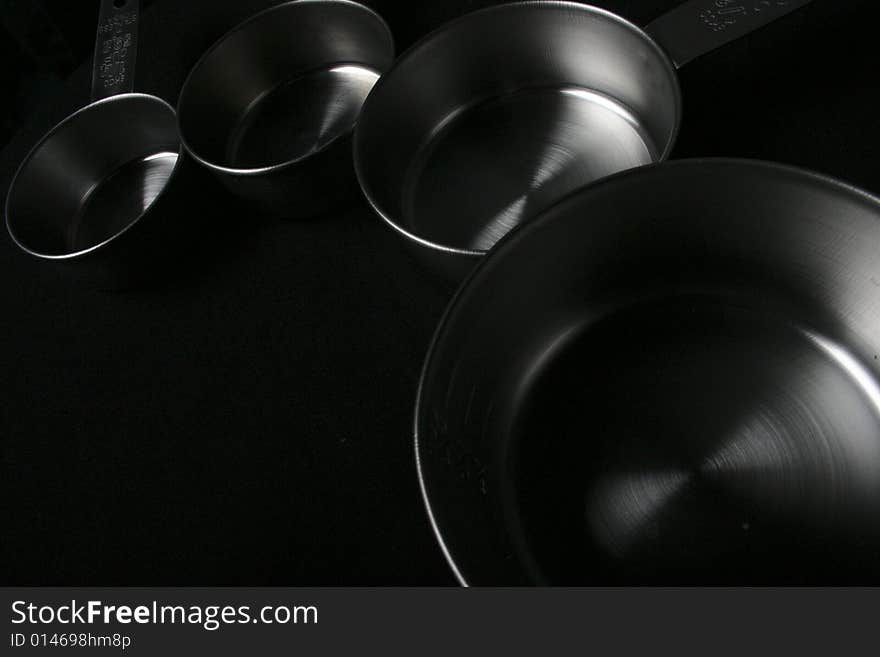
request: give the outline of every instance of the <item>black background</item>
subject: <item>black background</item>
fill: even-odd
[[[3,399],[0,409],[0,580],[8,584],[453,584],[452,578],[433,539],[418,492],[410,434],[413,399],[422,356],[449,294],[406,257],[396,237],[358,200],[349,210],[314,223],[267,218],[214,188],[194,191],[220,201],[203,206],[217,229],[191,254],[192,264],[139,289],[110,293],[83,288],[19,254],[5,234],[0,237],[0,371]],[[717,155],[770,159],[808,167],[880,193],[880,145],[878,15],[874,0],[816,0],[811,6],[689,65],[680,73],[686,113],[674,158]],[[16,87],[2,112],[11,139],[0,157],[0,187],[5,191],[19,161],[44,130],[88,100],[89,64],[77,65],[91,47],[97,2],[47,3],[41,5],[62,36],[61,56],[44,54],[38,37],[17,34],[7,21],[3,80]],[[207,46],[251,12],[276,3],[269,0],[153,0],[143,14],[136,87],[174,102],[188,69]],[[367,2],[389,21],[400,51],[443,21],[491,2]],[[641,24],[678,3],[674,0],[595,2]]]

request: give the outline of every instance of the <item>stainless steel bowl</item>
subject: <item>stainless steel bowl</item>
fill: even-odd
[[[24,160],[13,182],[7,199],[6,214],[10,234],[21,248],[32,255],[45,260],[81,260],[117,245],[154,204],[176,167],[180,148],[173,107],[157,97],[132,92],[99,100],[71,115],[45,135]]]
[[[20,249],[46,263],[50,263],[99,286],[118,287],[166,267],[164,260],[183,228],[177,220],[186,211],[179,195],[170,191],[172,177],[178,179],[183,165],[174,109],[159,97],[132,92],[137,43],[139,4],[136,0],[102,0],[99,20],[93,71],[92,102],[53,127],[26,156],[13,179],[6,201],[6,223],[11,236]]]
[[[351,133],[364,100],[378,78],[392,64],[394,49],[389,28],[375,12],[350,0],[294,0],[266,10],[248,19],[220,39],[196,64],[183,86],[177,107],[182,141],[189,154],[219,177],[235,193],[258,202],[278,214],[301,217],[319,214],[346,201],[355,187],[351,161]]]
[[[368,96],[355,135],[355,166],[363,192],[376,211],[429,264],[457,280],[512,227],[579,187],[615,172],[666,159],[676,138],[682,107],[675,67],[805,4],[805,0],[732,8],[720,17],[706,11],[706,2],[689,1],[643,29],[603,9],[571,2],[538,1],[507,4],[475,12],[446,24],[401,56]]]
[[[427,507],[441,543],[459,579],[470,584],[834,584],[880,582],[880,202],[877,198],[828,178],[783,166],[744,161],[702,160],[666,163],[623,173],[571,195],[500,242],[459,291],[438,328],[421,379],[415,422],[417,464]]]

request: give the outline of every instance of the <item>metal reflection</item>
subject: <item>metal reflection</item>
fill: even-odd
[[[625,557],[632,547],[649,532],[661,513],[687,485],[690,479],[689,473],[675,470],[608,475],[599,480],[587,494],[586,517],[594,539],[612,555],[619,557]]]
[[[754,407],[734,432],[708,455],[701,467],[701,474],[719,483],[734,494],[772,515],[787,517],[817,527],[865,526],[864,518],[880,508],[880,388],[874,376],[848,351],[823,336],[803,330],[804,335],[824,357],[799,362],[797,375],[788,378],[784,389],[777,390],[774,404]]]
[[[455,247],[483,251],[489,249],[508,232],[575,189],[591,181],[625,169],[649,163],[656,158],[656,149],[632,113],[610,98],[590,90],[565,87],[532,89],[501,95],[475,105],[456,109],[420,148],[404,184],[403,200],[412,226],[429,240]]]

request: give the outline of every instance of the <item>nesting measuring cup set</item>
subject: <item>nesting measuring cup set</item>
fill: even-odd
[[[162,98],[133,92],[138,38],[139,3],[135,0],[102,0],[94,61],[92,102],[54,126],[27,155],[12,182],[6,204],[7,227],[16,244],[32,256],[104,285],[121,284],[161,267],[173,244],[179,246],[201,213],[199,199],[206,170],[243,197],[284,216],[304,217],[327,211],[357,190],[350,157],[350,136],[361,105],[376,79],[393,61],[393,41],[385,22],[370,9],[348,0],[294,0],[268,9],[240,24],[214,45],[194,67],[181,92],[177,112]]]

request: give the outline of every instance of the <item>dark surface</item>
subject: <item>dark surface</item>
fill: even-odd
[[[203,241],[189,266],[148,287],[111,294],[90,290],[58,277],[18,253],[6,236],[0,239],[0,356],[4,401],[0,414],[0,581],[12,584],[453,584],[425,517],[416,481],[411,442],[412,405],[421,359],[448,295],[409,261],[396,237],[362,203],[326,220],[298,223],[269,219],[230,199],[220,199],[216,233]],[[814,4],[753,36],[690,64],[680,73],[686,113],[675,156],[723,155],[772,159],[817,169],[880,193],[880,124],[874,1],[816,0]],[[189,68],[209,43],[267,1],[159,0],[144,12],[136,87],[173,102]],[[4,191],[17,163],[44,130],[88,99],[88,66],[82,66],[61,90],[38,108],[0,156],[0,185]],[[369,2],[388,20],[400,49],[445,20],[486,2],[418,3]],[[674,1],[596,2],[641,23],[651,20]]]
[[[0,85],[3,89],[5,102],[0,108],[0,149],[17,131],[19,126],[34,109],[47,102],[58,93],[65,80],[92,51],[95,44],[95,30],[98,13],[99,0],[0,0],[0,61],[5,62],[0,68]],[[156,0],[141,0],[141,6],[148,7]]]

